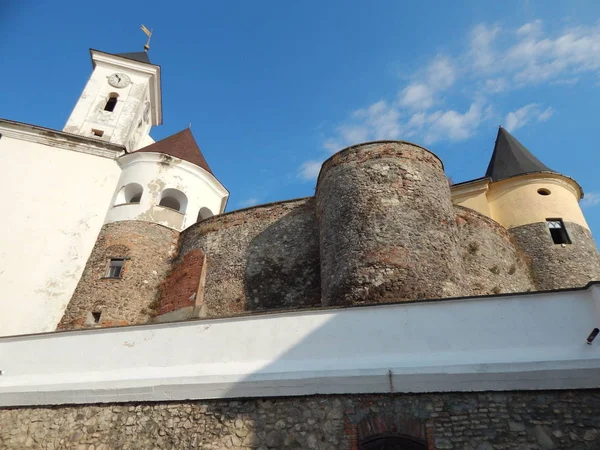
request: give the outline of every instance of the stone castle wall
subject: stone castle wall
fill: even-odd
[[[583,286],[593,280],[600,280],[600,256],[595,242],[589,230],[577,224],[570,222],[563,222],[573,244],[558,245],[553,242],[546,223],[541,222],[512,228],[508,231],[517,243],[531,258],[531,269],[537,290],[545,290],[578,287]]]
[[[495,221],[471,209],[455,205],[456,222],[458,227],[458,235],[461,246],[462,266],[464,271],[462,275],[463,281],[467,291],[466,295],[489,295],[505,293],[524,292],[535,290],[535,286],[532,279],[530,265],[530,260],[516,245],[507,230]]]
[[[72,329],[93,326],[131,325],[148,322],[158,311],[158,294],[160,284],[171,270],[172,259],[177,251],[177,241],[179,233],[164,226],[142,221],[123,221],[103,225],[82,276],[59,325],[58,329]],[[110,258],[126,258],[121,279],[105,278]],[[99,323],[93,323],[92,311],[101,313]]]
[[[50,450],[67,449],[107,450],[112,449],[279,449],[358,450],[361,441],[370,436],[394,432],[409,435],[429,449],[450,450],[536,450],[542,449],[597,450],[600,446],[600,390],[581,390],[577,391],[550,391],[318,396],[258,399],[189,401],[185,402],[112,404],[0,409],[0,448],[9,450],[26,448]]]
[[[409,143],[394,141],[385,141],[359,145],[342,150],[324,163],[317,184],[317,213],[320,229],[320,244],[323,305],[372,303],[460,296],[464,290],[461,284],[461,259],[458,251],[457,228],[451,200],[449,185],[440,159],[424,148]]]
[[[199,249],[206,255],[206,280],[203,297],[203,308],[207,317],[217,317],[246,312],[285,308],[297,308],[320,305],[320,290],[318,232],[314,209],[314,199],[308,198],[271,204],[212,217],[196,224],[182,233],[179,263],[189,252]]]
[[[600,280],[600,257],[590,232],[577,224],[565,222],[573,243],[564,247],[553,243],[544,223],[521,226],[508,231],[496,222],[470,209],[453,205],[442,163],[434,154],[419,146],[401,141],[382,141],[353,146],[339,152],[324,163],[317,184],[315,197],[267,204],[208,218],[179,233],[151,223],[134,221],[117,222],[104,227],[59,328],[89,326],[91,310],[103,311],[100,326],[146,322],[159,313],[161,321],[181,320],[191,317],[220,317],[256,311],[326,306],[364,304],[507,293],[583,286],[592,280]],[[127,257],[123,280],[103,279],[109,257]]]

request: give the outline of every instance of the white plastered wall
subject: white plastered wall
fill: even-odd
[[[145,103],[150,101],[149,90],[150,75],[140,73],[115,65],[102,62],[97,64],[64,128],[64,132],[90,137],[94,136],[91,130],[99,130],[104,133],[101,139],[120,145],[126,145],[129,150],[133,150],[143,147],[142,142],[146,142],[151,126],[150,115],[146,121],[143,114]],[[115,73],[125,73],[132,81],[127,87],[121,88],[112,87],[108,82],[109,76]],[[112,112],[103,110],[111,93],[118,94],[116,106]]]
[[[0,139],[0,166],[2,170],[0,189],[3,195],[0,233],[0,336],[53,331],[57,326],[78,282],[101,227],[121,170],[114,159],[5,136]]]
[[[213,214],[222,213],[228,193],[218,181],[208,172],[188,162],[158,153],[138,152],[121,157],[119,161],[123,170],[114,193],[112,205],[115,205],[120,190],[131,183],[139,183],[144,189],[140,203],[130,204],[118,204],[110,208],[106,217],[106,223],[125,220],[141,220],[157,223],[180,231],[196,223],[200,209],[204,207],[210,209]],[[176,189],[184,193],[187,198],[187,206],[184,214],[159,205],[161,194],[165,189]]]

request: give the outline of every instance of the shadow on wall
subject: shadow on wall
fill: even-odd
[[[281,308],[298,308],[321,305],[319,247],[319,237],[314,205],[314,198],[271,224],[251,240],[247,252],[246,266],[244,276],[244,290],[247,311],[271,310]]]

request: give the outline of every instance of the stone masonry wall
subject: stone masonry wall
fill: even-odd
[[[462,255],[463,279],[469,291],[466,295],[487,295],[516,292],[523,292],[536,290],[531,276],[530,261],[515,243],[506,229],[493,220],[480,214],[473,210],[459,206],[454,206]]]
[[[359,450],[360,441],[374,434],[394,432],[414,436],[417,440],[428,444],[427,450],[538,450],[542,449],[595,450],[600,449],[600,390],[582,390],[578,391],[550,391],[322,396],[258,399],[88,405],[0,409],[0,448],[8,450],[25,448],[50,450],[65,449],[107,450],[112,449],[278,449]]]
[[[148,322],[151,317],[158,313],[158,301],[159,285],[170,271],[172,259],[176,253],[179,233],[164,226],[142,221],[123,221],[103,225],[82,276],[59,325],[58,329],[71,329],[95,326],[129,325]],[[126,258],[121,279],[113,279],[105,277],[110,258]],[[101,312],[100,322],[95,324],[91,312]]]
[[[581,287],[593,280],[600,280],[600,256],[593,238],[589,230],[577,224],[570,222],[563,223],[573,244],[558,245],[554,243],[546,224],[542,222],[511,228],[509,232],[520,247],[532,260],[532,273],[537,290],[546,290],[564,288]]]
[[[178,262],[191,251],[199,248],[206,256],[206,282],[204,290],[203,305],[206,317],[218,317],[244,312],[283,308],[298,308],[320,304],[318,231],[314,211],[314,198],[308,198],[270,204],[213,217],[199,222],[182,233],[180,257]]]
[[[317,186],[317,215],[320,227],[320,245],[323,305],[356,304],[460,296],[464,291],[459,277],[462,271],[457,234],[457,228],[448,184],[441,161],[429,151],[413,144],[396,141],[382,141],[350,147],[336,154],[323,164]]]

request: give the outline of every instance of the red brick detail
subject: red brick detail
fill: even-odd
[[[434,438],[434,429],[433,422],[431,421],[427,421],[425,426],[426,430],[426,434],[427,448],[429,450],[436,450]]]
[[[349,419],[345,417],[344,424],[344,435],[348,436],[349,448],[351,450],[359,450],[358,445],[358,436],[357,425],[351,423]]]
[[[163,314],[186,307],[195,306],[195,300],[199,285],[203,266],[204,255],[201,249],[196,249],[187,253],[177,265],[173,269],[169,275],[161,284],[161,290],[160,309],[159,314]]]

